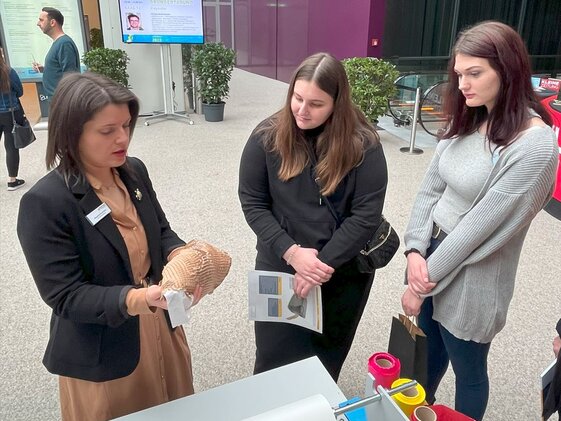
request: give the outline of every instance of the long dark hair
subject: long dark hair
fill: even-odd
[[[10,82],[10,69],[5,60],[2,52],[0,52],[0,92],[9,93],[11,89]]]
[[[56,89],[50,108],[48,130],[48,140],[46,152],[46,164],[48,169],[56,167],[62,174],[67,182],[72,175],[79,178],[83,175],[83,166],[79,151],[79,143],[85,124],[93,118],[95,114],[110,104],[127,104],[131,115],[130,130],[130,136],[132,136],[139,112],[139,103],[137,98],[131,91],[117,83],[103,76],[91,72],[81,73],[69,73],[63,77]]]
[[[527,50],[521,37],[514,29],[500,22],[486,21],[469,28],[461,33],[454,47],[448,67],[449,86],[445,101],[445,108],[448,119],[448,129],[442,137],[447,138],[474,133],[482,123],[487,120],[487,139],[499,145],[505,145],[512,141],[528,124],[528,109],[534,110],[546,124],[551,125],[552,119],[535,95],[531,83],[531,67]],[[487,59],[490,65],[499,75],[501,85],[493,108],[489,114],[485,106],[468,107],[463,96],[459,90],[459,81],[454,69],[457,54]]]
[[[379,139],[374,127],[369,124],[364,115],[351,101],[350,88],[344,67],[339,60],[327,53],[317,53],[304,60],[296,70],[291,79],[284,107],[278,112],[263,126],[258,130],[265,133],[269,150],[277,152],[282,160],[278,175],[280,180],[286,181],[300,174],[308,163],[309,159],[306,143],[302,131],[298,128],[291,109],[291,103],[295,84],[297,80],[313,81],[318,87],[334,99],[334,109],[316,143],[316,153],[318,157],[316,171],[323,195],[330,195],[348,172],[362,161],[364,151],[369,145],[377,143]]]

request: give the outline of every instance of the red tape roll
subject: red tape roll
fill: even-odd
[[[391,388],[391,384],[400,377],[400,363],[399,359],[388,353],[381,352],[379,353],[374,353],[368,360],[368,371],[371,373],[375,380],[374,389],[380,385],[387,389]]]

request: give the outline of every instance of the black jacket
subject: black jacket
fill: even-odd
[[[46,175],[21,198],[17,230],[24,254],[42,299],[52,308],[49,339],[43,362],[51,373],[92,381],[104,381],[126,376],[134,370],[138,363],[140,351],[139,330],[139,317],[129,317],[124,307],[124,299],[127,291],[135,285],[125,243],[110,215],[106,216],[93,227],[85,217],[100,205],[101,201],[88,183],[71,180],[68,187],[60,174],[55,170]],[[170,251],[184,243],[172,230],[158,202],[145,166],[139,159],[129,158],[126,165],[117,170],[128,191],[145,229],[151,260],[151,276],[156,283],[160,280],[163,266]]]
[[[320,203],[319,187],[314,180],[313,169],[310,164],[297,176],[286,182],[281,182],[277,176],[281,161],[278,155],[265,150],[262,137],[253,133],[245,146],[241,160],[239,182],[239,197],[246,220],[257,236],[257,269],[287,271],[291,270],[281,257],[292,244],[319,249],[319,260],[337,269],[356,256],[378,226],[383,208],[387,182],[387,167],[381,144],[368,147],[360,165],[350,171],[329,198],[336,210],[345,219],[339,228],[325,203]]]

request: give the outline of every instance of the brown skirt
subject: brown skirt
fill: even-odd
[[[62,421],[96,421],[107,420],[122,416],[189,395],[194,393],[193,386],[190,350],[182,327],[178,327],[172,332],[169,328],[163,310],[158,309],[154,314],[140,316],[140,344],[141,348],[139,364],[133,372],[126,377],[104,382],[95,382],[60,376],[59,382]]]

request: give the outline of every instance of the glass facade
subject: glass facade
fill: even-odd
[[[321,0],[203,0],[206,42],[221,41],[237,51],[237,67],[286,82],[298,64],[307,56],[319,51],[327,51],[339,58],[373,56],[393,61],[401,72],[411,71],[441,74],[446,69],[451,49],[459,32],[469,26],[484,20],[498,20],[516,28],[527,43],[535,73],[560,77],[561,71],[561,0]]]
[[[526,42],[532,59],[533,68],[536,73],[560,76],[561,70],[561,0],[496,0],[492,1],[484,0],[392,0],[386,2],[385,27],[382,57],[396,64],[401,71],[445,71],[450,51],[459,32],[469,26],[484,20],[498,20],[516,28]]]

